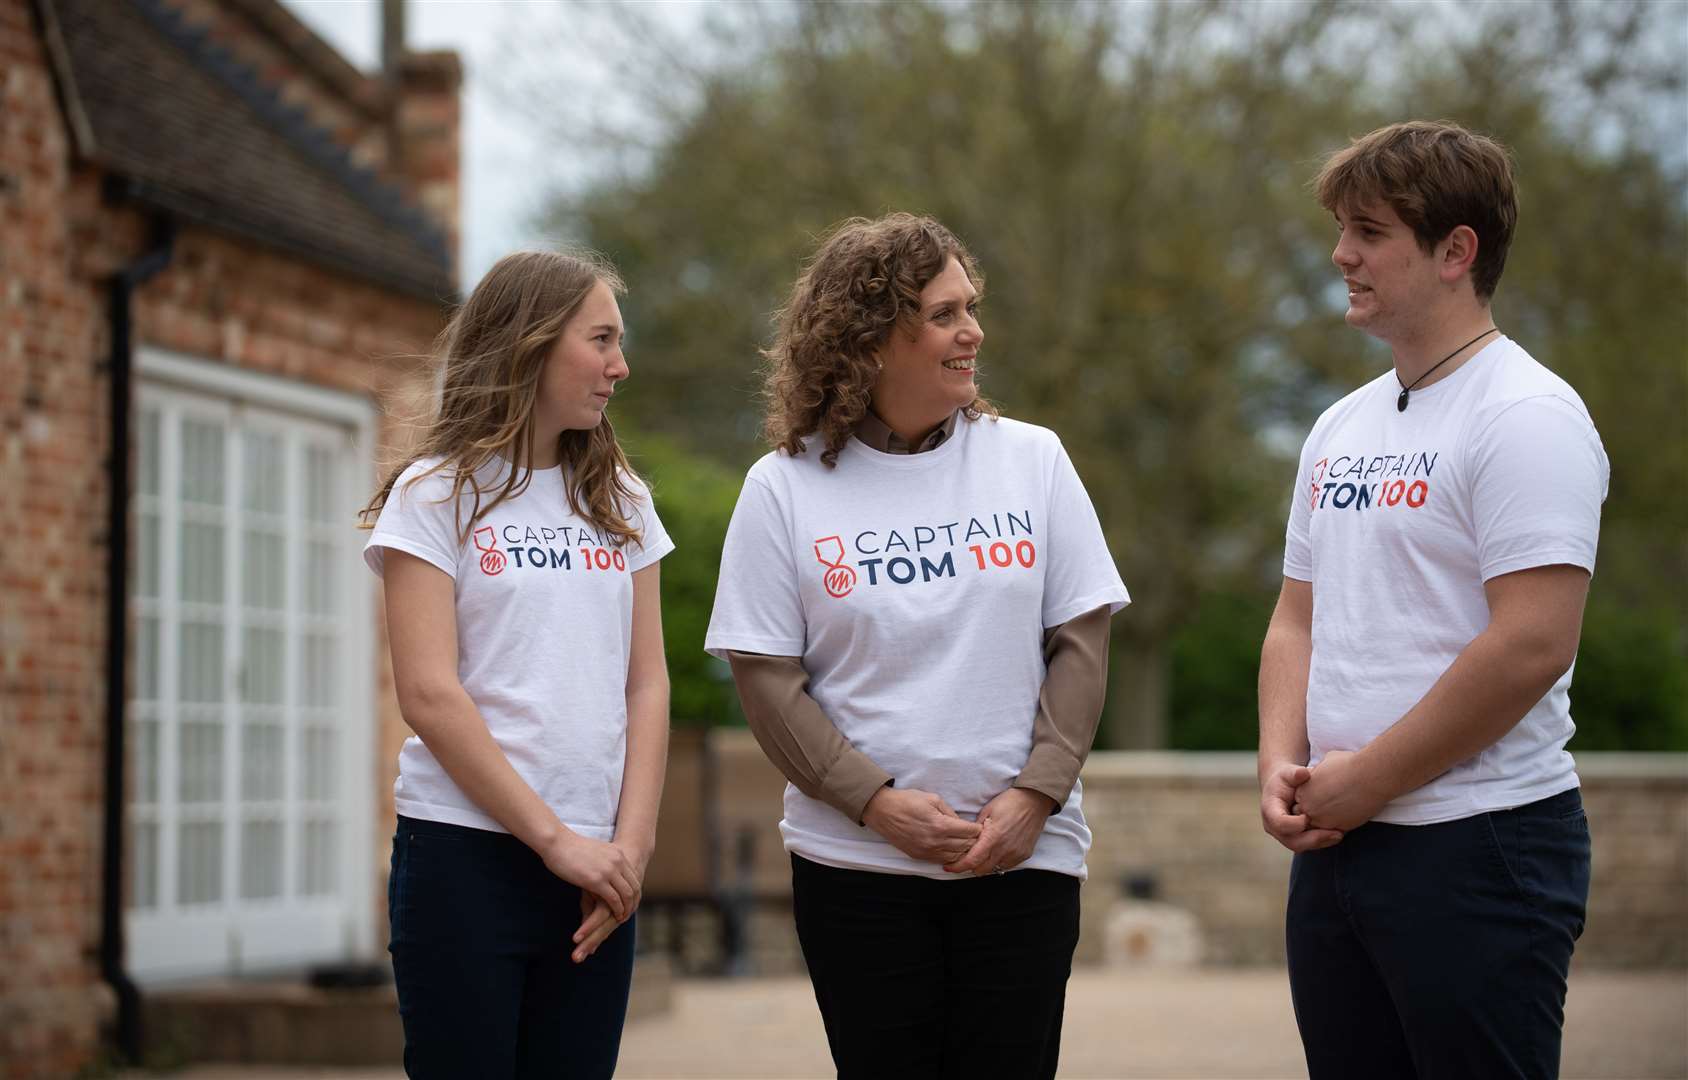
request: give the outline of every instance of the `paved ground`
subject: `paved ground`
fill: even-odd
[[[1076,974],[1069,989],[1060,1076],[1071,1078],[1208,1078],[1212,1080],[1258,1080],[1305,1077],[1283,973],[1276,971],[1206,971],[1153,975],[1115,975],[1094,971]],[[618,1075],[629,1080],[730,1080],[818,1078],[832,1076],[819,1019],[806,979],[678,982],[672,1012],[628,1025]],[[1688,972],[1632,974],[1576,972],[1571,981],[1562,1074],[1565,1080],[1644,1080],[1688,1078]],[[400,1070],[294,1070],[203,1066],[177,1075],[199,1080],[402,1080]]]

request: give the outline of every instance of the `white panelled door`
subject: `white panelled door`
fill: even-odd
[[[373,410],[358,398],[143,349],[138,400],[138,463],[133,509],[137,540],[132,586],[133,635],[130,723],[128,965],[142,982],[279,970],[367,955],[373,944],[373,854],[371,589],[357,587],[358,535],[352,526],[369,468]]]

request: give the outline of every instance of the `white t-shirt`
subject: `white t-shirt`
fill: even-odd
[[[1399,386],[1392,370],[1345,397],[1321,415],[1305,443],[1289,517],[1284,576],[1313,583],[1313,622],[1306,723],[1314,765],[1330,750],[1359,750],[1415,705],[1490,620],[1483,582],[1510,572],[1559,563],[1594,568],[1600,511],[1607,489],[1609,462],[1587,411],[1574,389],[1502,336],[1444,379],[1412,392],[1408,409],[1397,412]],[[1564,747],[1572,732],[1568,671],[1513,729],[1487,749],[1385,806],[1376,821],[1425,825],[1522,805],[1577,786],[1574,762]]]
[[[365,562],[380,576],[387,547],[407,553],[438,567],[454,579],[459,679],[513,768],[571,830],[593,839],[612,840],[625,761],[626,685],[632,634],[632,575],[674,549],[642,486],[634,505],[623,508],[644,541],[616,547],[605,534],[569,511],[561,468],[533,473],[526,490],[482,516],[465,542],[458,538],[475,502],[470,488],[453,504],[451,468],[409,484],[439,458],[426,458],[407,468],[395,484],[364,550]],[[400,815],[500,832],[507,831],[462,792],[422,741],[413,735],[402,746],[394,803]],[[496,457],[479,471],[483,506],[500,489],[507,465]]]
[[[1042,631],[1106,604],[1115,612],[1129,602],[1090,501],[1057,436],[1045,429],[1010,420],[961,421],[948,442],[914,456],[879,453],[852,438],[829,470],[814,449],[795,458],[781,451],[763,457],[749,472],[727,534],[706,648],[717,657],[733,651],[801,657],[810,678],[810,693],[847,740],[893,776],[897,787],[935,792],[968,819],[1013,782],[1028,760],[1044,668]],[[945,879],[942,866],[914,861],[871,830],[787,785],[781,827],[786,849],[821,864]],[[1050,820],[1025,866],[1083,877],[1090,835],[1081,811],[1081,786],[1076,784],[1065,805]]]

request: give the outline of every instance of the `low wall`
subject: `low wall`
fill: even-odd
[[[1201,924],[1208,960],[1223,964],[1279,963],[1283,960],[1282,921],[1290,855],[1260,830],[1254,755],[1219,753],[1097,753],[1084,771],[1086,814],[1094,834],[1079,956],[1081,963],[1100,959],[1100,930],[1123,874],[1147,872],[1155,876],[1165,901],[1193,912]],[[1587,926],[1576,950],[1579,967],[1688,967],[1688,755],[1588,754],[1577,756],[1595,854]]]
[[[1099,963],[1103,926],[1127,876],[1152,875],[1162,901],[1193,913],[1200,926],[1205,961],[1225,966],[1282,963],[1284,897],[1290,856],[1259,827],[1254,755],[1246,753],[1100,752],[1092,755],[1083,774],[1085,811],[1094,835],[1077,963]],[[1595,849],[1588,926],[1576,952],[1579,967],[1635,968],[1688,966],[1688,754],[1579,754],[1578,760]],[[752,968],[765,973],[790,970],[798,955],[788,921],[776,909],[789,902],[789,872],[778,836],[782,782],[746,731],[718,730],[708,737],[718,776],[715,815],[725,851],[732,851],[742,837],[752,856],[742,883],[762,899],[763,913],[752,921]]]

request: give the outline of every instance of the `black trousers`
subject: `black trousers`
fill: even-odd
[[[390,946],[405,1037],[404,1066],[410,1078],[513,1080],[572,1078],[607,1080],[613,1075],[628,1001],[634,957],[636,916],[621,926],[583,964],[571,962],[572,935],[581,923],[580,890],[551,874],[537,854],[511,835],[399,816],[389,882]]]
[[[1574,945],[1583,928],[1590,875],[1590,839],[1579,793],[1574,789],[1522,807],[1433,825],[1365,824],[1329,848],[1294,856],[1287,913],[1287,943],[1292,998],[1312,1080],[1364,1077],[1370,1080],[1547,1080],[1558,1076],[1566,981]]]
[[[796,926],[840,1080],[1054,1078],[1058,1058],[1065,990],[1079,934],[1079,881],[1075,877],[1036,869],[950,881],[834,868],[792,856]]]

